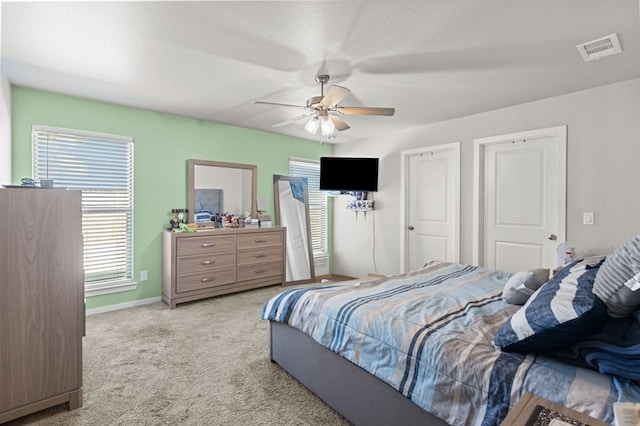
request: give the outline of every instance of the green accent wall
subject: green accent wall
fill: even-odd
[[[187,160],[191,158],[216,161],[255,164],[258,170],[258,195],[266,198],[269,213],[274,213],[273,174],[287,175],[289,157],[316,159],[333,153],[333,146],[303,139],[283,136],[206,121],[57,94],[21,87],[13,86],[12,91],[12,184],[19,184],[21,177],[32,177],[32,154],[31,129],[34,124],[129,136],[134,138],[134,281],[139,279],[140,271],[148,270],[149,281],[139,282],[136,290],[86,298],[89,309],[153,298],[161,295],[162,247],[162,232],[168,225],[172,208],[187,207]],[[332,235],[329,231],[329,252],[332,252]],[[328,230],[332,229],[331,214]]]

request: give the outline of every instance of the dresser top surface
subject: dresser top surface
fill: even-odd
[[[209,228],[199,229],[195,232],[174,232],[170,230],[163,231],[170,234],[176,238],[182,238],[221,235],[236,235],[250,233],[262,233],[278,231],[282,231],[287,228],[280,226],[270,226],[272,227],[244,228],[235,228],[229,229]]]

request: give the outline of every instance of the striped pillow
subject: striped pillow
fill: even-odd
[[[525,304],[508,320],[500,328],[493,340],[493,346],[501,350],[534,353],[550,353],[581,340],[600,329],[606,321],[606,306],[592,291],[595,277],[605,257],[599,256],[574,262],[561,269],[553,278],[534,293]]]
[[[640,235],[632,238],[617,248],[613,253],[609,255],[597,274],[593,289],[594,293],[604,301],[607,307],[607,312],[610,316],[620,318],[628,316],[631,312],[640,306],[640,284],[633,278],[640,273]]]

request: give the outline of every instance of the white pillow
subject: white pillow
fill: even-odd
[[[502,297],[508,303],[518,305],[523,305],[535,291],[548,281],[549,277],[549,269],[539,268],[530,270],[517,272],[507,282],[503,290]]]

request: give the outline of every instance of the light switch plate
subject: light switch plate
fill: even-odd
[[[594,225],[594,212],[584,212],[583,215],[583,224],[586,225]]]

